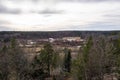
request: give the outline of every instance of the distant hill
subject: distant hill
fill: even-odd
[[[38,32],[22,32],[8,31],[10,32],[6,31],[2,31],[1,33],[0,31],[0,38],[14,37],[18,38],[29,39],[44,38],[54,38],[69,37],[73,37],[80,36],[84,38],[84,37],[92,35],[96,36],[99,35],[105,35],[106,36],[119,34],[120,32],[120,31],[52,31],[48,32],[50,31],[46,32],[48,31],[44,32],[39,31],[41,32],[36,31]]]

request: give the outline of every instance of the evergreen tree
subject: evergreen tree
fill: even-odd
[[[87,66],[89,65],[87,65],[89,58],[89,54],[91,49],[93,45],[93,41],[92,37],[89,37],[87,42],[86,43],[82,48],[82,50],[81,48],[77,57],[78,58],[73,61],[73,66],[72,73],[73,71],[73,76],[75,76],[75,79],[78,80],[87,80],[88,79],[87,72]]]
[[[71,50],[67,49],[65,49],[65,53],[64,64],[64,69],[66,72],[70,72],[71,70]]]
[[[43,65],[44,65],[46,69],[45,69],[47,72],[48,76],[50,76],[50,71],[53,66],[54,60],[53,61],[54,57],[54,51],[50,43],[48,43],[44,45],[44,49],[42,49],[38,58],[39,58],[39,60],[42,64]]]

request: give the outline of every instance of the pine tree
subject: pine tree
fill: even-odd
[[[87,66],[89,65],[87,65],[89,58],[89,54],[91,49],[93,45],[93,41],[92,37],[89,37],[88,41],[86,43],[82,48],[81,50],[80,48],[80,51],[77,57],[78,58],[73,61],[73,66],[72,64],[73,68],[73,72],[72,70],[73,73],[73,76],[75,76],[75,79],[78,80],[88,80],[87,71]]]
[[[53,66],[54,60],[53,61],[54,55],[54,51],[50,43],[48,43],[44,45],[44,49],[42,49],[39,56],[39,60],[42,64],[43,65],[45,66],[48,76],[50,76],[50,71]]]
[[[67,49],[65,49],[65,53],[64,64],[64,70],[67,72],[71,72],[71,50]]]

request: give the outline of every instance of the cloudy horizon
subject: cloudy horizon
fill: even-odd
[[[108,30],[120,30],[120,0],[0,0],[0,31],[53,31],[72,30]]]

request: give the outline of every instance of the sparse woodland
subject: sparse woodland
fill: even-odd
[[[84,46],[82,46],[78,52],[77,57],[74,59],[72,59],[71,52],[72,51],[66,48],[62,51],[64,52],[64,56],[61,56],[59,52],[59,51],[54,50],[50,43],[46,43],[44,46],[44,47],[39,53],[39,55],[36,55],[32,61],[29,61],[26,54],[18,45],[17,41],[13,38],[8,42],[3,41],[2,44],[2,46],[0,48],[0,80],[120,80],[120,38],[115,40],[107,37],[103,35],[95,37],[93,35],[89,37],[88,37]]]

